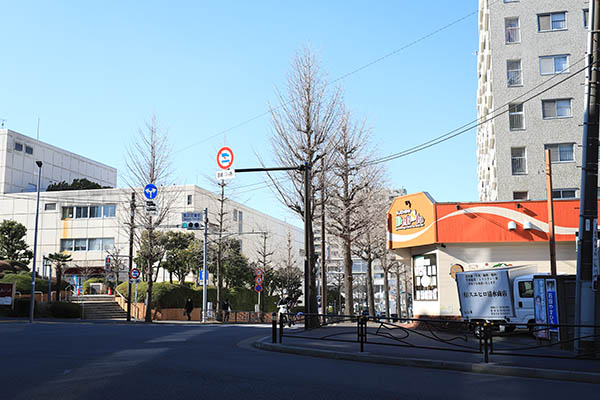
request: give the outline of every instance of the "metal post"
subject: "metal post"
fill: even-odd
[[[584,118],[582,148],[582,168],[580,196],[580,206],[577,265],[575,325],[595,325],[595,295],[593,285],[594,270],[598,270],[597,259],[595,252],[596,248],[598,211],[597,207],[598,167],[598,156],[599,120],[597,91],[600,83],[600,75],[598,71],[599,53],[600,49],[596,39],[600,28],[600,0],[590,0],[589,11],[590,20],[588,38],[587,57],[587,70],[584,101]],[[575,328],[575,347],[578,354],[584,354],[592,352],[594,348],[594,328],[579,328]]]
[[[132,191],[131,195],[130,208],[130,222],[129,243],[128,276],[128,282],[127,309],[127,321],[131,321],[131,297],[132,285],[130,276],[133,266],[133,250],[135,215],[135,191]],[[137,311],[137,304],[136,309]]]
[[[321,218],[321,302],[323,314],[323,323],[326,324],[327,304],[327,275],[326,252],[326,242],[325,221],[326,223],[325,210],[325,159],[322,158],[321,168],[322,166],[321,199],[321,209],[322,213]]]
[[[49,269],[48,276],[48,291],[49,301],[51,301],[51,297],[52,293],[51,289],[52,271],[52,264],[50,261],[48,264],[48,271]],[[58,302],[58,299],[57,300]]]
[[[274,312],[272,314],[272,343],[276,343],[277,339],[277,314],[278,313]]]
[[[304,166],[304,211],[305,255],[304,288],[305,314],[309,314],[313,312],[311,283],[312,281],[312,273],[311,269],[312,263],[312,255],[310,243],[311,217],[310,181],[310,165],[307,161]],[[312,323],[313,317],[305,317],[305,329],[313,328]]]
[[[557,275],[556,262],[556,250],[555,239],[554,218],[554,214],[552,192],[552,176],[551,157],[551,153],[550,149],[545,150],[546,172],[547,194],[548,217],[549,235],[550,264],[550,271],[551,275]]]
[[[34,240],[33,259],[32,274],[32,285],[30,301],[30,307],[29,322],[32,323],[33,321],[34,308],[35,298],[35,288],[36,266],[37,244],[38,223],[39,215],[39,209],[40,189],[41,181],[42,165],[43,165],[42,161],[35,161],[39,171],[38,176],[37,194],[36,203],[36,213],[35,217]]]
[[[206,207],[204,210],[204,233],[203,256],[203,295],[202,318],[202,322],[204,323],[206,322],[207,296],[207,284],[206,280],[207,278],[206,274],[207,268],[207,248],[208,226],[208,210]]]

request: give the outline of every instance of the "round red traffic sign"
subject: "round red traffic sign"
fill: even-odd
[[[231,167],[233,163],[234,157],[234,155],[232,151],[229,147],[223,147],[218,151],[217,156],[217,162],[218,166],[222,169],[227,169]]]
[[[130,272],[129,274],[131,279],[138,279],[140,276],[140,272],[137,268],[133,268]]]
[[[263,270],[259,268],[258,267],[255,271],[255,275],[258,276],[262,276],[263,274]]]
[[[263,282],[263,277],[261,276],[256,276],[255,281],[255,282],[257,285],[261,285]]]
[[[255,284],[254,290],[257,292],[261,292],[262,290],[262,286],[257,284],[256,286]]]

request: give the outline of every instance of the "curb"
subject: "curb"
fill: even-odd
[[[561,370],[553,370],[523,367],[505,366],[490,364],[474,364],[465,362],[395,357],[333,351],[327,350],[309,349],[301,347],[269,343],[263,342],[266,338],[253,342],[254,347],[263,350],[300,355],[324,358],[364,362],[420,368],[431,368],[464,372],[508,376],[543,379],[559,380],[583,383],[600,384],[600,374],[595,373]]]

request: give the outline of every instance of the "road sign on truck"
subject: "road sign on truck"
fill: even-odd
[[[533,276],[538,269],[535,265],[508,267],[469,271],[456,273],[456,278],[462,317],[463,321],[491,321],[525,325],[534,319],[533,304]]]

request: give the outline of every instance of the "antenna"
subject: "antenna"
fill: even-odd
[[[38,116],[37,125],[37,140],[39,140],[39,135],[40,123],[40,119]]]
[[[0,118],[0,129],[3,129],[5,126],[5,122],[8,120]]]

